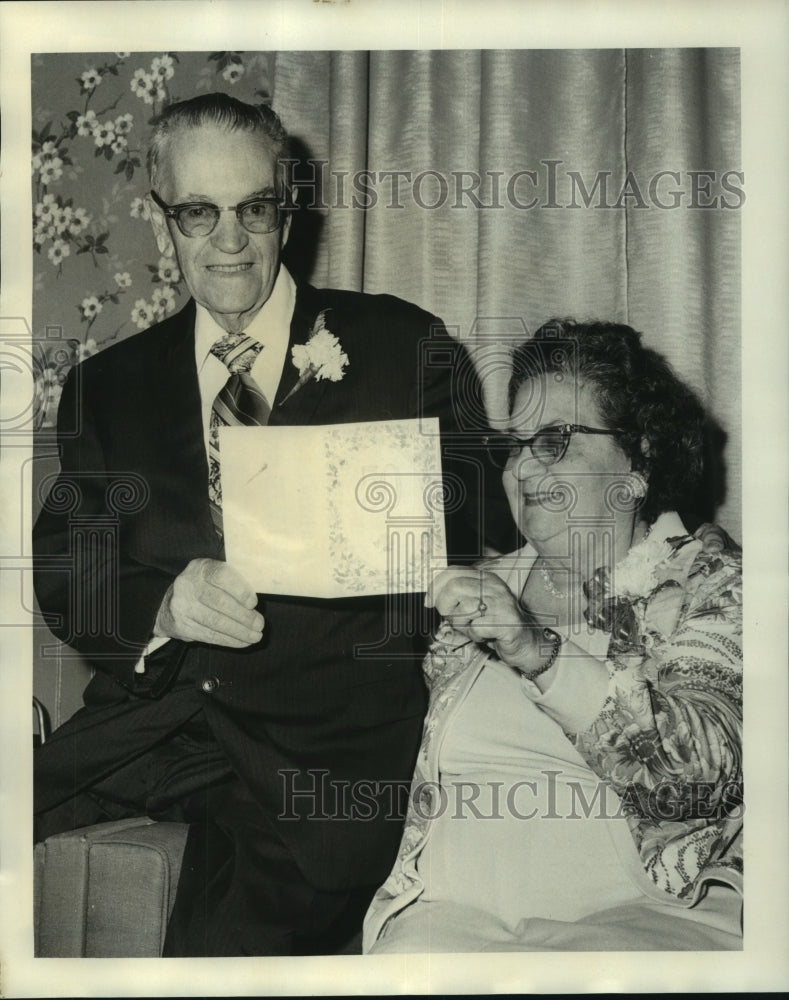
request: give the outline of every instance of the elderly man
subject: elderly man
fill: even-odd
[[[286,135],[275,113],[216,93],[171,106],[156,121],[149,159],[151,220],[159,250],[176,258],[192,298],[180,313],[86,361],[68,380],[61,402],[61,438],[61,476],[35,527],[36,591],[55,632],[97,668],[85,694],[85,706],[37,752],[36,793],[38,837],[108,819],[144,814],[192,824],[164,953],[174,955],[300,954],[338,950],[357,929],[370,896],[389,871],[400,835],[403,801],[395,792],[411,775],[424,712],[419,640],[386,619],[386,598],[319,600],[260,595],[224,561],[216,426],[223,423],[326,424],[437,415],[445,433],[455,429],[449,397],[450,363],[433,368],[420,364],[420,343],[430,337],[453,363],[465,357],[432,316],[398,299],[297,286],[280,261],[292,219],[282,210]],[[351,361],[341,382],[311,381],[289,394],[299,374],[289,360],[291,346],[304,343],[321,312]],[[106,514],[113,483],[132,475],[142,495],[120,514],[119,545],[74,553],[69,534],[74,517],[98,524]],[[336,789],[366,786],[366,821],[348,812]],[[76,510],[67,513],[57,499],[67,486],[80,498]],[[69,556],[72,570],[53,569],[53,558]],[[309,477],[294,455],[293,474]]]

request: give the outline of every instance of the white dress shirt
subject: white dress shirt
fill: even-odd
[[[285,268],[281,267],[270,297],[242,333],[264,344],[264,349],[259,353],[250,373],[263,392],[272,407],[285,363],[296,292],[295,283]],[[226,333],[203,306],[196,304],[195,353],[202,412],[204,439],[207,451],[213,401],[228,379],[228,370],[224,363],[210,353],[210,347]]]
[[[264,348],[258,355],[250,373],[272,407],[286,359],[291,322],[295,306],[296,288],[293,279],[285,268],[281,266],[271,295],[243,332],[263,344]],[[210,353],[210,347],[226,333],[201,304],[196,304],[195,337],[195,354],[201,405],[204,445],[208,455],[211,412],[214,400],[230,375],[224,363]],[[170,640],[166,637],[152,638],[135,667],[137,673],[145,673],[144,657]],[[205,486],[208,493],[208,481]]]

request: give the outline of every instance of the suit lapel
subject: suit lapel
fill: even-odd
[[[155,365],[156,379],[156,400],[159,407],[159,425],[169,427],[168,440],[174,453],[173,458],[180,465],[181,461],[193,468],[199,465],[197,461],[202,430],[201,408],[195,358],[194,339],[195,305],[192,300],[175,318],[171,329],[162,332],[160,357]]]
[[[292,347],[297,344],[305,344],[315,321],[322,307],[321,294],[310,285],[299,285],[297,289],[295,306],[290,328],[289,342],[283,373],[276,394],[269,423],[285,425],[289,424],[300,425],[311,423],[328,384],[327,380],[316,380],[312,378],[285,400],[298,381],[298,370],[292,361]],[[327,318],[330,326],[331,312]]]

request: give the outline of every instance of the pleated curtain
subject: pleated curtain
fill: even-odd
[[[632,324],[702,396],[724,441],[725,488],[715,485],[716,517],[738,538],[740,534],[740,208],[744,195],[721,191],[721,177],[740,170],[739,59],[735,49],[678,49],[670,50],[414,51],[277,53],[273,61],[273,103],[291,133],[304,141],[300,153],[328,165],[315,167],[316,187],[303,186],[299,194],[314,198],[321,219],[306,270],[314,284],[397,294],[434,312],[484,360],[493,343],[523,336],[552,316],[613,320]],[[365,169],[378,203],[365,209],[351,208],[351,198],[369,206],[372,199],[352,190],[351,179]],[[504,415],[503,378],[489,382],[488,402],[494,420]],[[480,176],[476,206],[469,194],[457,194],[460,173]],[[402,171],[396,196],[389,172]],[[592,184],[604,174],[605,198]],[[735,174],[729,184],[744,186]],[[520,176],[508,194],[507,183]]]

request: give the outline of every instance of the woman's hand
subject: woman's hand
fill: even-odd
[[[455,630],[475,641],[489,645],[501,660],[527,673],[538,669],[543,659],[540,648],[541,627],[520,607],[516,598],[498,575],[489,571],[460,567],[443,570],[434,580],[426,595],[426,606],[435,608]]]

